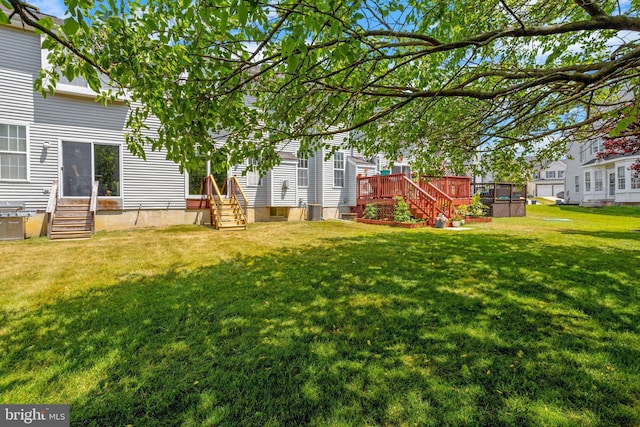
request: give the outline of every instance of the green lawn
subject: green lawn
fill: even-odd
[[[337,425],[530,425],[569,426],[640,425],[640,231],[640,208],[581,209],[576,207],[529,205],[527,218],[498,219],[466,231],[393,228],[335,221],[253,224],[247,232],[223,233],[195,226],[125,232],[98,233],[88,241],[59,242],[42,239],[0,243],[0,403],[70,403],[72,425],[137,426],[254,425],[258,426]]]

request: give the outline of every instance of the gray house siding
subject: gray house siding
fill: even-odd
[[[0,69],[23,73],[33,76],[37,75],[41,66],[41,61],[40,36],[31,31],[25,30],[18,28],[6,26],[0,27]]]
[[[30,123],[34,121],[34,104],[33,79],[32,75],[3,68],[4,67],[6,59],[0,55],[0,117],[7,120],[18,121],[22,121]],[[0,38],[2,33],[2,29],[0,29]]]
[[[271,188],[269,206],[280,207],[293,207],[298,205],[297,176],[297,162],[289,161],[282,161],[280,165],[272,170],[271,175],[270,190]]]
[[[83,142],[116,145],[121,147],[121,196],[124,209],[185,209],[185,180],[176,164],[166,160],[165,153],[146,150],[146,161],[132,155],[125,146],[124,129],[129,109],[124,103],[115,103],[105,107],[84,94],[70,95],[50,95],[44,98],[33,90],[33,82],[41,67],[40,36],[32,32],[0,25],[0,123],[26,126],[28,149],[27,155],[28,176],[26,181],[0,181],[0,200],[15,200],[26,201],[26,209],[40,211],[45,209],[49,197],[48,192],[53,180],[60,178],[61,154],[61,142]],[[151,121],[152,135],[158,124]]]

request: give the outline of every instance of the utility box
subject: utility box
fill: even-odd
[[[319,204],[308,204],[307,215],[307,220],[312,221],[318,221],[322,219],[322,206]]]

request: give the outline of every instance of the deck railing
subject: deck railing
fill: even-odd
[[[434,177],[422,176],[419,180],[419,185],[424,188],[429,184],[439,189],[453,200],[454,205],[470,203],[471,193],[471,178],[467,176],[452,176]]]
[[[212,225],[218,228],[219,226],[220,219],[222,215],[222,196],[220,191],[212,175],[208,175],[205,179],[206,193],[209,201],[210,217],[211,226]]]
[[[95,219],[98,205],[97,202],[99,185],[99,181],[93,181],[92,185],[92,189],[91,193],[89,210],[91,217],[91,234],[95,233]]]
[[[242,210],[241,213],[244,220],[246,223],[247,219],[248,199],[239,182],[236,175],[234,175],[228,180],[229,184],[229,197],[234,198],[238,201],[238,206],[241,206]],[[240,200],[238,197],[239,195],[242,200],[242,204],[240,204]]]
[[[46,211],[48,218],[47,237],[51,239],[51,231],[57,203],[59,190],[58,180],[53,180],[52,185],[50,189],[48,202],[47,206]]]

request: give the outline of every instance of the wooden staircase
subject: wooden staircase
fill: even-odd
[[[49,233],[50,239],[54,240],[67,239],[86,239],[91,237],[93,230],[93,216],[90,210],[90,199],[63,199],[58,199],[51,223]]]
[[[248,200],[237,179],[235,176],[228,180],[228,196],[223,196],[212,175],[205,178],[206,193],[208,197],[210,213],[211,223],[217,230],[247,230],[247,222],[246,209],[248,204]],[[223,192],[227,183],[227,182],[223,184]],[[243,201],[243,205],[240,204],[240,197]]]
[[[51,187],[46,212],[48,216],[48,225],[47,234],[49,238],[53,240],[74,239],[89,239],[95,230],[95,215],[97,208],[97,198],[98,182],[94,181],[92,185],[91,197],[85,198],[58,198],[59,192],[58,185],[58,181],[54,180]]]
[[[219,213],[214,209],[215,214],[218,218],[213,220],[218,230],[247,230],[247,223],[246,218],[236,198],[222,198],[220,206],[221,208]]]

